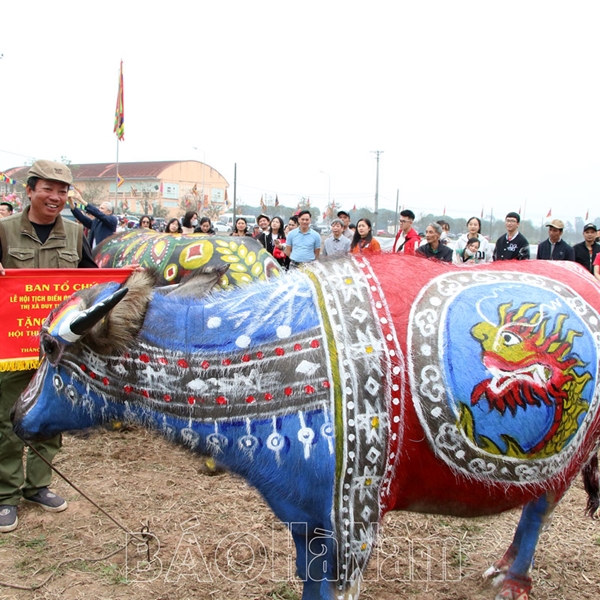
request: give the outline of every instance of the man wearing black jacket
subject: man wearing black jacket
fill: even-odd
[[[537,255],[537,260],[567,260],[571,261],[575,260],[573,248],[568,243],[561,239],[564,228],[563,220],[555,219],[547,224],[549,237],[538,246]]]
[[[583,231],[584,241],[574,245],[573,248],[575,256],[574,260],[588,270],[593,274],[593,263],[596,257],[600,252],[600,244],[596,241],[598,229],[594,223],[588,223],[584,226]]]
[[[528,240],[518,231],[520,220],[520,215],[516,212],[510,212],[506,215],[505,222],[507,233],[499,238],[496,243],[493,255],[493,260],[526,260],[530,258],[530,252]]]
[[[99,208],[82,200],[80,202],[84,207],[85,212],[92,216],[93,218],[83,213],[80,209],[76,207],[74,202],[73,197],[69,196],[69,203],[73,216],[89,230],[88,239],[92,248],[116,232],[118,221],[117,217],[113,213],[113,206],[108,202],[102,202]]]

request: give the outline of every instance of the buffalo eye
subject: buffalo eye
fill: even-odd
[[[44,337],[41,342],[42,349],[47,356],[50,361],[54,358],[56,358],[59,352],[59,345],[55,340],[50,337]]]

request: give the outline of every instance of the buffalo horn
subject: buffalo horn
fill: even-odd
[[[83,311],[71,322],[70,327],[71,332],[80,336],[91,329],[97,323],[103,319],[110,311],[115,306],[121,301],[128,292],[128,288],[124,287],[119,289],[104,300]]]

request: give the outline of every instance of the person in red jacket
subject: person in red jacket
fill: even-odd
[[[416,248],[419,247],[421,240],[417,231],[412,227],[415,217],[414,213],[410,210],[407,209],[400,212],[400,230],[399,230],[393,245],[393,252],[401,252],[408,255],[415,255]]]

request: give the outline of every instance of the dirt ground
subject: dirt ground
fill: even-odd
[[[0,534],[0,600],[73,599],[183,600],[187,599],[300,600],[301,585],[293,576],[294,551],[286,529],[277,522],[258,494],[239,479],[228,474],[210,477],[199,473],[200,459],[144,430],[99,431],[85,437],[66,436],[64,446],[55,463],[60,470],[131,533],[126,533],[77,492],[57,477],[53,488],[70,501],[68,511],[53,515],[27,505],[19,508],[20,527],[12,533]],[[514,512],[491,518],[469,520],[395,513],[386,516],[379,547],[370,564],[360,597],[364,600],[467,600],[492,599],[496,593],[489,582],[482,580],[481,574],[507,548],[519,516]],[[551,528],[542,535],[534,563],[532,600],[575,600],[600,598],[600,522],[584,517],[585,496],[579,479],[557,510]],[[146,526],[151,534],[147,545],[140,536]]]

